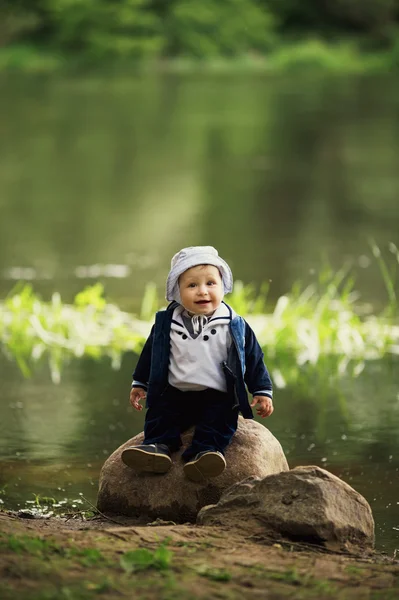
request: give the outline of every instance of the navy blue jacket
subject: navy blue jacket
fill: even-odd
[[[252,410],[248,401],[246,386],[251,394],[262,395],[272,397],[272,383],[268,372],[263,360],[263,353],[254,333],[250,327],[242,317],[236,316],[230,320],[230,331],[233,341],[226,361],[221,364],[226,378],[227,390],[234,397],[234,407],[238,407],[245,418],[253,418]],[[133,375],[134,380],[141,383],[146,383],[147,395],[146,407],[156,405],[157,400],[167,388],[168,378],[170,347],[170,330],[173,313],[178,304],[173,301],[166,310],[157,312],[155,323],[145,344]],[[227,305],[230,312],[232,317],[231,308]]]

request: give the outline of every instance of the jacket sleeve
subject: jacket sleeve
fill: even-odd
[[[150,334],[146,341],[133,374],[133,380],[132,387],[139,387],[147,389],[149,379],[150,375],[151,365],[152,347],[154,334],[154,330],[155,326],[153,326],[151,330]]]
[[[253,331],[245,321],[245,350],[246,370],[244,378],[245,382],[250,393],[253,395],[267,396],[271,398],[273,397],[273,388],[270,376],[264,362],[264,355]]]

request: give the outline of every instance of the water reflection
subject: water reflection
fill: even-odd
[[[115,448],[143,429],[143,415],[132,410],[127,403],[130,377],[135,359],[133,355],[126,355],[120,372],[113,372],[106,361],[78,360],[68,367],[59,386],[52,385],[46,373],[36,374],[32,380],[24,381],[15,367],[1,363],[2,370],[5,374],[1,404],[3,418],[0,433],[0,488],[6,486],[1,497],[8,506],[24,506],[27,500],[32,500],[33,493],[56,498],[77,498],[80,493],[95,503],[99,471],[104,461]],[[328,469],[356,488],[371,504],[376,521],[377,545],[391,554],[398,545],[398,501],[399,443],[397,433],[399,426],[399,363],[387,360],[369,366],[358,380],[342,379],[339,391],[334,387],[312,387],[310,379],[307,387],[287,387],[276,394],[276,410],[272,418],[265,423],[282,443],[291,467],[306,464],[315,464]]]
[[[366,257],[367,275],[357,283],[368,300],[385,304],[385,294],[377,268],[367,267],[368,237],[373,236],[379,244],[398,240],[399,223],[398,122],[399,86],[395,78],[288,78],[249,74],[238,76],[149,76],[138,78],[92,79],[6,80],[0,100],[0,125],[3,143],[0,149],[0,274],[21,268],[52,276],[52,282],[40,281],[38,289],[48,296],[57,288],[67,302],[83,285],[74,272],[79,265],[126,265],[131,275],[117,279],[102,271],[98,275],[107,280],[107,293],[127,308],[137,310],[146,282],[152,280],[162,289],[170,258],[180,246],[213,242],[232,265],[236,278],[258,282],[271,279],[271,301],[287,291],[296,279],[304,280],[310,269],[320,269],[323,255],[328,255],[336,270],[349,258]],[[0,294],[9,292],[9,279],[0,279]]]

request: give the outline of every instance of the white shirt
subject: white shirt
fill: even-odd
[[[168,383],[182,391],[198,391],[210,388],[225,392],[227,391],[225,377],[222,366],[223,361],[227,361],[228,352],[232,342],[231,335],[229,329],[231,319],[230,310],[222,303],[204,326],[200,334],[194,340],[190,335],[184,324],[182,317],[184,307],[180,306],[175,309],[173,314],[170,333],[170,357]]]

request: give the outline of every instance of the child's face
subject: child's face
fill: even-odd
[[[219,307],[223,298],[223,288],[221,276],[217,267],[210,265],[198,265],[187,270],[179,277],[179,287],[182,304],[187,311],[195,314],[210,315]]]

